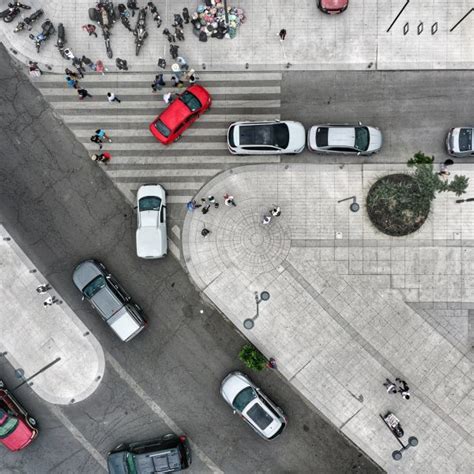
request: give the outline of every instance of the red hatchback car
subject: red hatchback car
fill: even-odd
[[[150,124],[149,128],[152,134],[162,143],[166,145],[176,141],[187,128],[204,112],[210,107],[212,101],[209,93],[204,87],[194,84],[177,96],[159,116]]]
[[[324,13],[329,14],[337,14],[341,13],[347,9],[350,0],[317,0],[317,4],[319,9]]]
[[[37,423],[16,400],[13,396],[5,387],[4,381],[0,380],[0,443],[12,451],[17,451],[22,449],[29,445],[38,434]]]

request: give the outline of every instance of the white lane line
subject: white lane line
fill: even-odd
[[[152,137],[151,133],[147,127],[130,129],[122,129],[113,127],[109,127],[107,130],[108,135],[112,136],[129,137]],[[227,135],[227,128],[191,128],[185,132],[187,136],[202,136],[221,137]],[[84,138],[89,138],[92,134],[91,130],[83,129],[77,129],[73,125],[69,127],[77,137]]]
[[[114,357],[107,352],[104,353],[107,361],[114,369],[117,373],[154,413],[162,419],[175,433],[180,434],[185,432],[167,415],[164,411],[141,387],[126,371]],[[224,474],[222,470],[193,442],[190,440],[193,451],[212,472],[220,474]]]
[[[199,156],[201,155],[191,156],[187,155],[181,156],[139,156],[141,155],[131,156],[115,155],[109,165],[126,165],[130,164],[151,165],[158,167],[164,164],[185,164],[189,165],[202,164],[211,164],[216,163],[224,165],[231,164],[262,163],[280,163],[281,157],[277,155],[231,155],[224,152],[222,155],[214,156]]]
[[[181,231],[179,226],[175,225],[171,229],[173,233],[177,238],[179,240],[181,240]]]
[[[170,239],[168,239],[168,247],[170,251],[175,257],[179,262],[181,255],[180,251],[177,245]]]
[[[201,177],[203,176],[208,177],[212,177],[221,171],[221,168],[209,169],[187,168],[177,169],[131,170],[107,170],[107,173],[114,178],[127,178],[150,177],[160,176],[163,177],[180,177],[184,176]]]
[[[107,466],[107,462],[105,458],[96,450],[82,434],[57,405],[50,405],[49,407],[52,412],[60,421],[73,436],[89,453],[106,472],[108,471]]]
[[[73,112],[75,111],[66,111],[62,113],[62,117],[65,122],[69,124],[100,123],[108,123],[112,122],[121,123],[143,123],[148,125],[155,119],[158,114],[150,115],[99,115],[95,114],[83,115],[78,115]],[[251,114],[213,114],[210,112],[199,117],[199,122],[227,122],[229,126],[232,122],[252,119],[258,121],[280,119],[280,113],[264,114],[259,114],[255,113]]]
[[[174,150],[188,150],[188,153],[196,152],[198,150],[227,150],[228,148],[227,143],[223,142],[177,142],[172,144],[167,147],[156,141],[151,140],[143,143],[112,143],[104,142],[104,151],[123,150],[128,151],[132,150],[135,151],[146,150],[163,151],[167,149]],[[99,147],[94,143],[90,142],[90,140],[82,139],[81,141],[85,148],[90,151],[97,152]]]

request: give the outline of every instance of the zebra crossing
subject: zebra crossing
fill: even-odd
[[[152,93],[150,85],[154,77],[154,73],[111,73],[104,75],[93,73],[87,74],[80,82],[81,87],[86,88],[93,97],[79,102],[76,90],[68,88],[63,75],[45,74],[35,81],[38,88],[67,126],[90,153],[97,152],[97,144],[90,142],[90,137],[98,127],[105,129],[114,142],[104,144],[104,150],[109,151],[113,158],[104,170],[128,200],[133,203],[138,187],[144,183],[158,182],[168,191],[169,215],[176,219],[182,214],[186,203],[196,194],[201,187],[215,175],[228,168],[247,164],[280,162],[279,156],[234,156],[227,151],[226,134],[229,123],[240,120],[264,120],[280,118],[280,103],[281,72],[208,72],[199,72],[200,83],[208,89],[213,98],[212,108],[200,117],[183,135],[181,140],[169,146],[161,145],[149,132],[148,125],[166,106],[162,99],[164,92],[176,92],[175,88],[165,87],[158,93]],[[122,100],[121,104],[107,102],[106,93],[112,91]]]

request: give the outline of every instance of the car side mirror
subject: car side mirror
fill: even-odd
[[[359,152],[358,151],[357,156],[360,156],[362,154]]]
[[[134,206],[133,210],[134,209],[135,211],[138,207],[139,206]]]
[[[81,300],[84,301],[85,300],[85,296],[82,296]]]
[[[234,416],[237,412],[236,410],[233,410],[233,411]]]
[[[362,126],[363,125],[361,121],[358,122],[359,126]]]

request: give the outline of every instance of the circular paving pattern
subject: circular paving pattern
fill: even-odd
[[[289,253],[291,242],[291,235],[283,216],[273,217],[271,223],[265,226],[261,223],[263,215],[269,210],[265,208],[260,210],[250,204],[246,206],[242,204],[228,212],[220,222],[216,237],[218,250],[221,261],[226,266],[231,264],[240,270],[255,276],[261,273],[270,271],[280,266]]]

